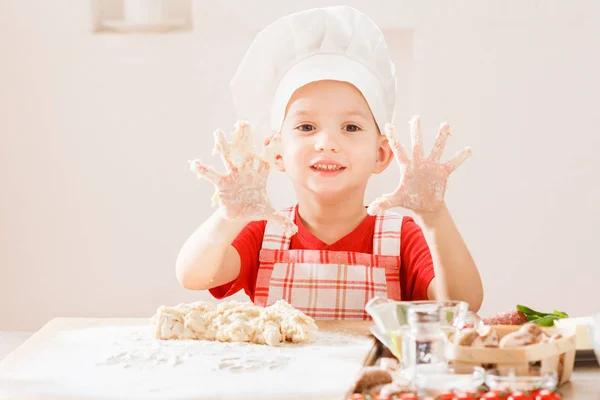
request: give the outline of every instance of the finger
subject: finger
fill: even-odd
[[[292,236],[299,230],[295,223],[288,217],[284,215],[278,211],[274,211],[269,219],[275,222],[280,224],[283,228],[287,236]]]
[[[397,160],[401,163],[409,163],[409,159],[403,147],[398,139],[396,138],[394,126],[390,124],[386,124],[385,129],[385,134],[388,141],[390,147],[393,153]]]
[[[234,132],[233,136],[234,142],[237,145],[244,141],[248,140],[251,136],[251,129],[250,124],[246,121],[237,121],[234,126]]]
[[[265,140],[265,145],[263,149],[263,153],[260,157],[267,162],[271,163],[275,161],[276,156],[281,153],[280,149],[281,143],[281,137],[279,134],[275,134],[270,140],[268,139]]]
[[[292,236],[298,232],[298,228],[296,224],[289,220],[289,218],[284,217],[286,221],[282,221],[283,226],[285,234],[288,236]]]
[[[368,205],[367,211],[369,215],[380,215],[386,210],[395,207],[396,205],[392,197],[385,195],[376,199]]]
[[[216,206],[219,202],[220,198],[219,193],[220,192],[216,191],[215,192],[211,198],[211,206]]]
[[[212,151],[213,155],[219,153],[227,171],[230,172],[235,168],[233,161],[230,157],[231,152],[230,147],[224,132],[222,130],[218,130],[213,133],[215,143]]]
[[[298,232],[298,226],[286,217],[282,217],[286,220],[283,220],[282,222],[285,234],[288,236],[292,236]]]
[[[468,147],[459,152],[454,156],[445,164],[446,170],[450,173],[451,173],[459,167],[466,159],[470,157],[472,153],[472,148]]]
[[[370,203],[367,209],[367,213],[372,216],[381,215],[388,207],[387,208],[383,206],[382,205],[384,201],[382,198],[378,198]]]
[[[212,151],[212,155],[221,154],[229,154],[230,150],[230,147],[225,136],[225,133],[219,129],[213,132],[214,144]]]
[[[248,122],[244,121],[239,121],[235,124],[234,139],[234,145],[238,150],[239,153],[243,156],[251,152],[253,147],[252,138],[252,131],[251,126]]]
[[[423,155],[423,143],[421,131],[420,116],[416,115],[409,120],[412,145],[413,159],[418,160],[422,160],[424,156]]]
[[[194,161],[189,161],[190,165],[190,170],[196,173],[198,178],[204,178],[216,185],[222,180],[224,176],[220,174],[211,167],[205,165],[199,160],[192,160]]]
[[[451,134],[450,126],[445,122],[440,125],[429,159],[433,162],[439,163],[441,157],[445,148],[448,136]]]
[[[261,174],[270,170],[271,166],[270,163],[264,160],[260,159],[257,160],[258,164],[257,171],[260,175]]]

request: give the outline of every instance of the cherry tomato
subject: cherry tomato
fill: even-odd
[[[482,395],[483,397],[483,392],[475,391],[466,391],[465,393],[471,397],[469,398],[475,399],[479,399]]]
[[[535,400],[537,396],[540,392],[540,390],[533,390],[529,392],[529,395],[530,399]]]
[[[495,391],[491,391],[486,393],[481,396],[481,400],[490,399],[496,399],[501,398],[500,393],[494,392]]]
[[[510,395],[507,400],[530,400],[530,397],[524,394],[524,393],[520,391],[516,391],[511,394]]]
[[[437,396],[439,400],[453,400],[455,396],[456,395],[452,392],[448,391],[449,392],[440,392]]]
[[[458,393],[460,394],[455,394],[455,397],[454,395],[453,400],[457,400],[472,399],[473,397],[468,393]]]
[[[365,400],[364,396],[362,394],[358,393],[354,393],[347,399],[350,400]]]
[[[383,395],[378,395],[372,400],[389,400],[391,399],[387,396]]]
[[[412,393],[403,393],[399,398],[399,400],[418,400],[418,396],[416,394]]]
[[[536,395],[535,400],[561,400],[562,398],[560,394],[558,393],[554,393],[548,390],[544,389],[545,390],[542,390]]]

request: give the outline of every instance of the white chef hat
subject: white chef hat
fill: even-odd
[[[383,33],[368,16],[349,6],[338,6],[306,10],[278,19],[259,33],[245,55],[230,84],[238,119],[249,121],[258,133],[266,136],[280,131],[287,105],[294,91],[309,83],[322,80],[333,80],[351,83],[361,92],[368,104],[381,133],[383,133],[385,124],[393,122],[396,96],[396,80],[395,67],[390,57]]]

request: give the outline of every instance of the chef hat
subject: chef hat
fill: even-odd
[[[258,133],[266,136],[280,131],[288,102],[295,91],[308,83],[323,80],[333,80],[351,83],[361,92],[368,104],[381,133],[383,133],[385,124],[393,122],[396,94],[396,80],[395,67],[390,57],[383,33],[369,17],[348,5],[307,10],[278,19],[259,33],[245,55],[230,84],[238,119],[249,121]]]

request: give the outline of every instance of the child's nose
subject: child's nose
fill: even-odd
[[[336,133],[325,129],[322,129],[319,133],[315,135],[316,140],[314,145],[315,151],[320,152],[326,151],[337,152],[340,150],[338,141]]]

